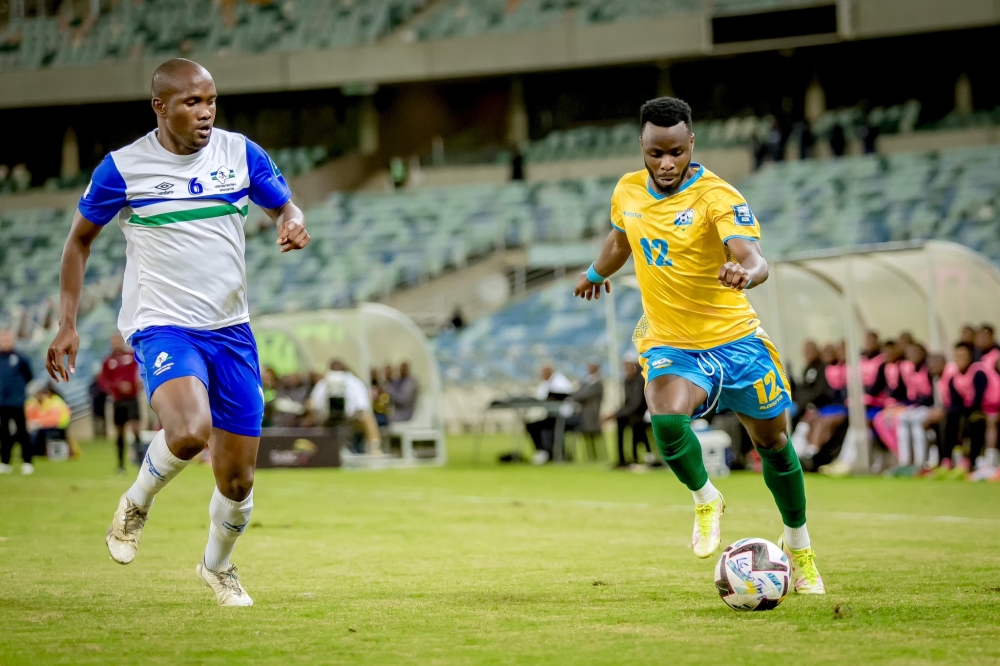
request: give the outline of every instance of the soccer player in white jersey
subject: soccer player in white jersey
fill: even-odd
[[[195,571],[202,582],[214,591],[222,606],[251,606],[253,602],[240,583],[230,557],[237,540],[247,526],[253,505],[253,480],[264,406],[258,355],[249,324],[244,230],[249,200],[262,207],[276,223],[280,252],[304,248],[310,241],[302,215],[278,169],[263,150],[244,136],[213,128],[217,93],[210,73],[192,60],[173,59],[158,67],[152,79],[152,104],[158,128],[125,148],[111,152],[97,168],[76,212],[61,261],[61,327],[48,352],[46,366],[52,378],[66,380],[74,373],[79,343],[75,320],[91,244],[106,224],[116,217],[128,243],[119,329],[134,349],[151,404],[163,428],[153,439],[134,485],[122,496],[105,539],[111,558],[126,565],[134,559],[154,496],[208,445],[217,484],[209,506],[210,524],[207,548]]]

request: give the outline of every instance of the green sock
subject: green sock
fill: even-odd
[[[797,529],[806,523],[806,500],[802,468],[793,447],[787,442],[781,450],[756,449],[762,460],[763,474],[766,485],[772,494],[785,526]]]
[[[653,415],[651,421],[655,440],[665,460],[678,479],[692,491],[700,490],[708,481],[708,475],[704,465],[701,445],[697,437],[690,428],[690,418],[686,415]]]

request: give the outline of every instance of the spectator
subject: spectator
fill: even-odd
[[[386,389],[387,383],[382,382],[379,377],[377,368],[372,367],[370,370],[370,391],[373,410],[377,425],[381,428],[385,427],[389,425],[390,397]]]
[[[973,338],[975,349],[975,360],[980,361],[985,365],[991,368],[995,368],[1000,357],[1000,345],[996,343],[994,329],[991,324],[983,324],[975,333]]]
[[[418,387],[416,381],[410,374],[408,362],[402,362],[399,368],[399,376],[388,383],[387,390],[393,408],[391,419],[393,423],[410,421],[413,417],[418,395]]]
[[[991,375],[998,375],[998,363],[1000,363],[1000,348],[995,339],[994,327],[990,324],[984,323],[976,332],[974,339],[975,347],[975,358],[983,365],[984,371]],[[985,447],[986,464],[991,467],[1000,467],[1000,454],[998,454],[998,427],[1000,427],[1000,418],[997,413],[987,412]],[[1000,381],[1000,375],[996,378]]]
[[[21,467],[22,474],[28,475],[33,474],[32,451],[27,432],[24,406],[27,386],[33,377],[31,368],[27,358],[15,350],[15,340],[13,332],[9,330],[0,330],[0,474],[8,474],[12,473],[11,458],[14,443],[20,444],[23,463]],[[13,435],[11,431],[12,424],[14,429]]]
[[[313,384],[310,381],[309,375],[294,373],[276,381],[276,396],[273,402],[271,421],[273,427],[306,427],[314,425],[306,407]]]
[[[834,157],[840,157],[844,156],[846,152],[847,142],[846,134],[844,128],[840,123],[835,123],[830,131],[829,138],[829,143],[831,151]]]
[[[0,164],[0,194],[3,194],[12,192],[14,188],[13,182],[10,178],[10,168],[4,164]]]
[[[534,464],[544,464],[551,459],[553,452],[555,430],[557,419],[550,414],[541,420],[526,424],[526,429],[534,444],[536,452],[533,458]],[[545,363],[540,372],[541,382],[536,390],[536,400],[548,402],[565,400],[574,391],[572,383],[561,373],[557,372],[550,363]]]
[[[596,358],[588,360],[587,367],[588,373],[580,388],[574,393],[570,397],[580,405],[579,422],[578,428],[585,439],[590,459],[597,460],[599,455],[605,457],[601,452],[605,450],[604,441],[601,429],[601,420],[600,411],[604,393],[603,382],[600,373],[600,363]]]
[[[134,438],[137,442],[140,434],[140,415],[138,397],[140,382],[138,366],[134,358],[134,352],[129,348],[120,334],[116,333],[111,337],[111,352],[103,363],[99,381],[102,388],[113,400],[118,460],[118,473],[125,473],[125,429],[131,430]]]
[[[803,350],[805,365],[801,381],[793,394],[799,414],[805,414],[810,407],[815,408],[823,407],[831,402],[830,388],[825,374],[826,366],[819,348],[815,341],[809,339],[804,343]]]
[[[100,380],[101,374],[99,371],[94,377],[88,388],[88,391],[91,402],[93,428],[95,436],[103,439],[107,434],[107,426],[105,420],[105,412],[108,395],[102,387]]]
[[[13,183],[13,188],[15,192],[22,192],[26,191],[30,188],[32,177],[30,172],[27,168],[25,164],[21,163],[14,166],[11,171],[10,178]]]
[[[457,331],[462,329],[465,325],[464,317],[460,306],[456,305],[451,318],[450,323],[451,328]]]
[[[24,406],[27,419],[27,427],[31,440],[31,447],[34,453],[42,456],[46,456],[47,442],[51,440],[59,440],[68,441],[68,435],[67,430],[71,421],[71,413],[69,407],[58,393],[46,381],[39,384],[32,397],[27,400]]]
[[[974,346],[975,342],[976,329],[970,325],[967,324],[962,327],[959,337],[959,342]]]
[[[941,466],[944,470],[951,469],[954,455],[962,450],[963,441],[967,436],[970,441],[969,455],[954,465],[957,477],[969,472],[983,450],[985,442],[986,412],[996,412],[1000,407],[1000,381],[987,373],[981,363],[973,361],[974,347],[964,342],[958,342],[954,350],[954,361],[947,366],[941,379],[941,395],[947,412],[943,444],[940,448]]]
[[[634,463],[639,464],[638,448],[641,443],[651,455],[652,451],[648,438],[645,419],[647,408],[644,391],[645,385],[640,366],[633,357],[628,357],[623,362],[623,404],[619,410],[605,418],[606,421],[615,420],[617,425],[617,468],[627,468],[628,464],[625,458],[624,447],[624,438],[626,429],[632,429],[632,458]]]
[[[330,365],[330,369],[315,385],[309,398],[310,407],[319,422],[329,426],[338,424],[344,420],[363,436],[367,453],[373,454],[381,452],[381,438],[373,412],[368,388],[363,381],[349,371],[341,360],[333,360]]]

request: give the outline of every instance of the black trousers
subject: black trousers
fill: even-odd
[[[632,431],[632,452],[633,462],[638,463],[638,448],[640,444],[644,444],[646,448],[651,454],[652,450],[647,435],[646,424],[644,420],[641,416],[634,415],[630,416],[617,417],[617,435],[618,465],[623,466],[627,464],[624,451],[624,438],[626,429],[631,427]]]
[[[548,417],[540,421],[526,424],[526,429],[534,444],[537,451],[546,451],[551,457],[553,453],[556,418],[552,417]]]
[[[23,406],[0,406],[0,461],[4,464],[10,464],[13,446],[14,442],[20,444],[23,461],[30,464],[32,457],[32,448],[27,431]],[[14,427],[14,433],[11,434],[11,423]]]
[[[981,412],[966,414],[959,412],[949,412],[946,419],[943,446],[939,447],[940,458],[951,460],[954,447],[963,447],[965,437],[969,438],[970,444],[968,454],[970,466],[974,466],[977,457],[982,454],[985,445],[986,423],[985,415]]]

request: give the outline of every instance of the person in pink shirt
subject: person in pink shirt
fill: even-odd
[[[976,359],[984,366],[986,373],[999,374],[998,365],[1000,361],[1000,345],[996,343],[994,327],[990,324],[985,323],[976,331],[974,340]],[[986,462],[990,467],[1000,467],[1000,454],[998,454],[998,428],[1000,428],[1000,417],[997,412],[987,412],[986,448],[985,452]]]
[[[940,453],[942,467],[950,467],[954,449],[961,449],[965,436],[970,439],[969,456],[963,459],[961,467],[967,473],[984,449],[987,425],[986,414],[996,414],[1000,409],[1000,379],[995,370],[991,372],[980,362],[973,361],[975,349],[967,342],[960,342],[955,345],[953,360],[946,368],[939,382],[939,390],[947,413],[944,438]]]

